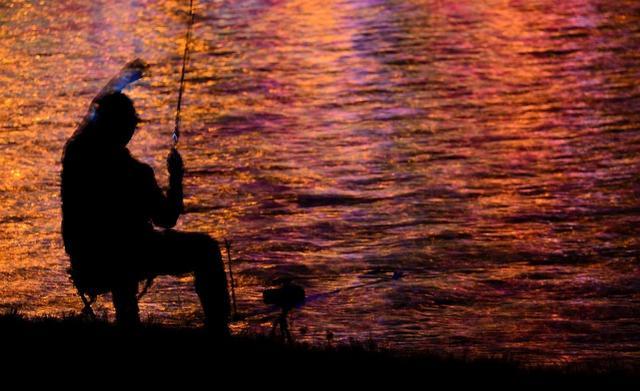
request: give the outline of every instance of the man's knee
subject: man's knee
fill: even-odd
[[[220,254],[220,247],[217,241],[213,238],[207,234],[201,233],[199,234],[195,234],[194,238],[197,242],[196,248],[197,247],[199,252],[203,255]]]
[[[221,250],[219,244],[217,240],[210,236],[205,234],[206,240],[205,238],[206,244],[212,253],[216,254],[220,254]]]
[[[206,233],[172,231],[164,231],[163,245],[167,248],[166,252],[159,254],[167,265],[163,268],[172,273],[196,271],[209,271],[222,268],[222,256],[220,251],[220,247],[217,241]]]
[[[193,238],[194,240],[192,244],[193,246],[192,250],[194,253],[195,260],[197,265],[206,267],[211,265],[211,263],[217,264],[221,264],[222,258],[220,247],[216,240],[207,234],[194,234]]]

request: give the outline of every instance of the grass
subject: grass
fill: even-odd
[[[526,366],[507,359],[469,359],[433,353],[408,354],[398,351],[382,349],[369,342],[316,346],[305,344],[284,344],[262,335],[237,335],[223,342],[213,339],[202,329],[145,323],[136,332],[127,332],[104,320],[87,320],[77,316],[27,318],[14,311],[0,315],[0,335],[4,357],[14,357],[19,363],[34,357],[50,366],[59,362],[59,352],[70,353],[75,359],[63,363],[73,368],[95,368],[105,365],[140,369],[149,368],[168,370],[174,373],[217,371],[224,373],[229,369],[252,375],[260,372],[265,376],[293,376],[307,373],[320,379],[340,375],[370,381],[380,378],[386,381],[404,380],[417,376],[427,382],[470,385],[489,384],[493,386],[519,384],[530,385],[613,386],[639,383],[638,365],[625,365],[613,361],[551,368]]]

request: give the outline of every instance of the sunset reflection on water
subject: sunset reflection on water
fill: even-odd
[[[640,355],[639,190],[640,4],[626,0],[440,1],[196,1],[196,21],[183,108],[183,136],[180,147],[188,170],[185,180],[187,212],[178,227],[232,240],[240,310],[246,314],[261,308],[261,291],[275,276],[295,275],[311,294],[369,281],[397,270],[406,272],[402,280],[336,294],[310,303],[294,314],[294,330],[300,338],[320,344],[329,330],[340,340],[372,338],[389,347],[482,355],[504,354],[531,362],[559,363],[615,357],[637,360]],[[26,314],[60,314],[82,308],[66,275],[67,262],[60,238],[59,177],[61,148],[84,114],[92,97],[125,62],[140,56],[151,64],[151,75],[129,91],[144,121],[130,147],[135,155],[155,168],[161,183],[167,183],[164,161],[170,145],[188,6],[185,1],[0,2],[0,229],[0,309],[18,306]],[[161,278],[141,304],[143,315],[170,324],[200,324],[201,314],[189,278]],[[260,316],[234,325],[235,330],[265,330],[270,321]],[[112,313],[108,300],[102,298],[97,309]]]

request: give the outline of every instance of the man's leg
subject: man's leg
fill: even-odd
[[[218,243],[206,234],[182,232],[168,230],[161,232],[157,232],[152,243],[154,256],[144,263],[144,272],[160,275],[164,274],[177,275],[193,272],[195,276],[195,290],[201,302],[205,315],[207,327],[216,335],[225,336],[229,334],[228,324],[230,312],[230,301],[227,286],[227,282],[222,257]]]
[[[137,295],[137,281],[133,280],[134,281],[124,281],[120,282],[113,287],[112,292],[113,303],[116,311],[116,320],[119,326],[128,329],[134,329],[139,323],[139,313]]]
[[[225,270],[219,246],[215,240],[205,235],[203,238],[202,249],[197,252],[192,254],[194,258],[195,288],[201,302],[205,315],[208,328],[216,334],[223,336],[229,336],[228,322],[230,313],[230,304]]]

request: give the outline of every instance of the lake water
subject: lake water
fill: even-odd
[[[640,350],[640,2],[620,0],[524,0],[214,1],[195,0],[196,18],[183,107],[183,136],[180,147],[188,171],[185,179],[187,212],[177,228],[207,232],[220,240],[231,239],[239,310],[246,314],[262,309],[261,292],[276,276],[296,276],[311,295],[384,279],[383,283],[321,296],[293,314],[293,330],[297,338],[324,345],[330,332],[336,341],[372,339],[385,346],[406,350],[431,350],[474,356],[505,355],[532,363],[562,363],[613,358],[639,362]],[[92,97],[125,62],[139,56],[151,64],[151,75],[128,90],[145,121],[129,146],[137,158],[152,165],[161,183],[167,182],[164,160],[170,146],[189,1],[44,1],[0,0],[0,310],[16,307],[28,315],[57,315],[82,309],[66,274],[67,263],[60,236],[59,161],[64,143],[82,118]],[[159,279],[141,303],[143,317],[170,324],[200,324],[202,317],[189,277]],[[235,331],[268,331],[271,320],[260,314],[234,324]],[[108,297],[98,301],[97,310],[113,317]],[[393,282],[388,276],[401,270],[405,277]]]

